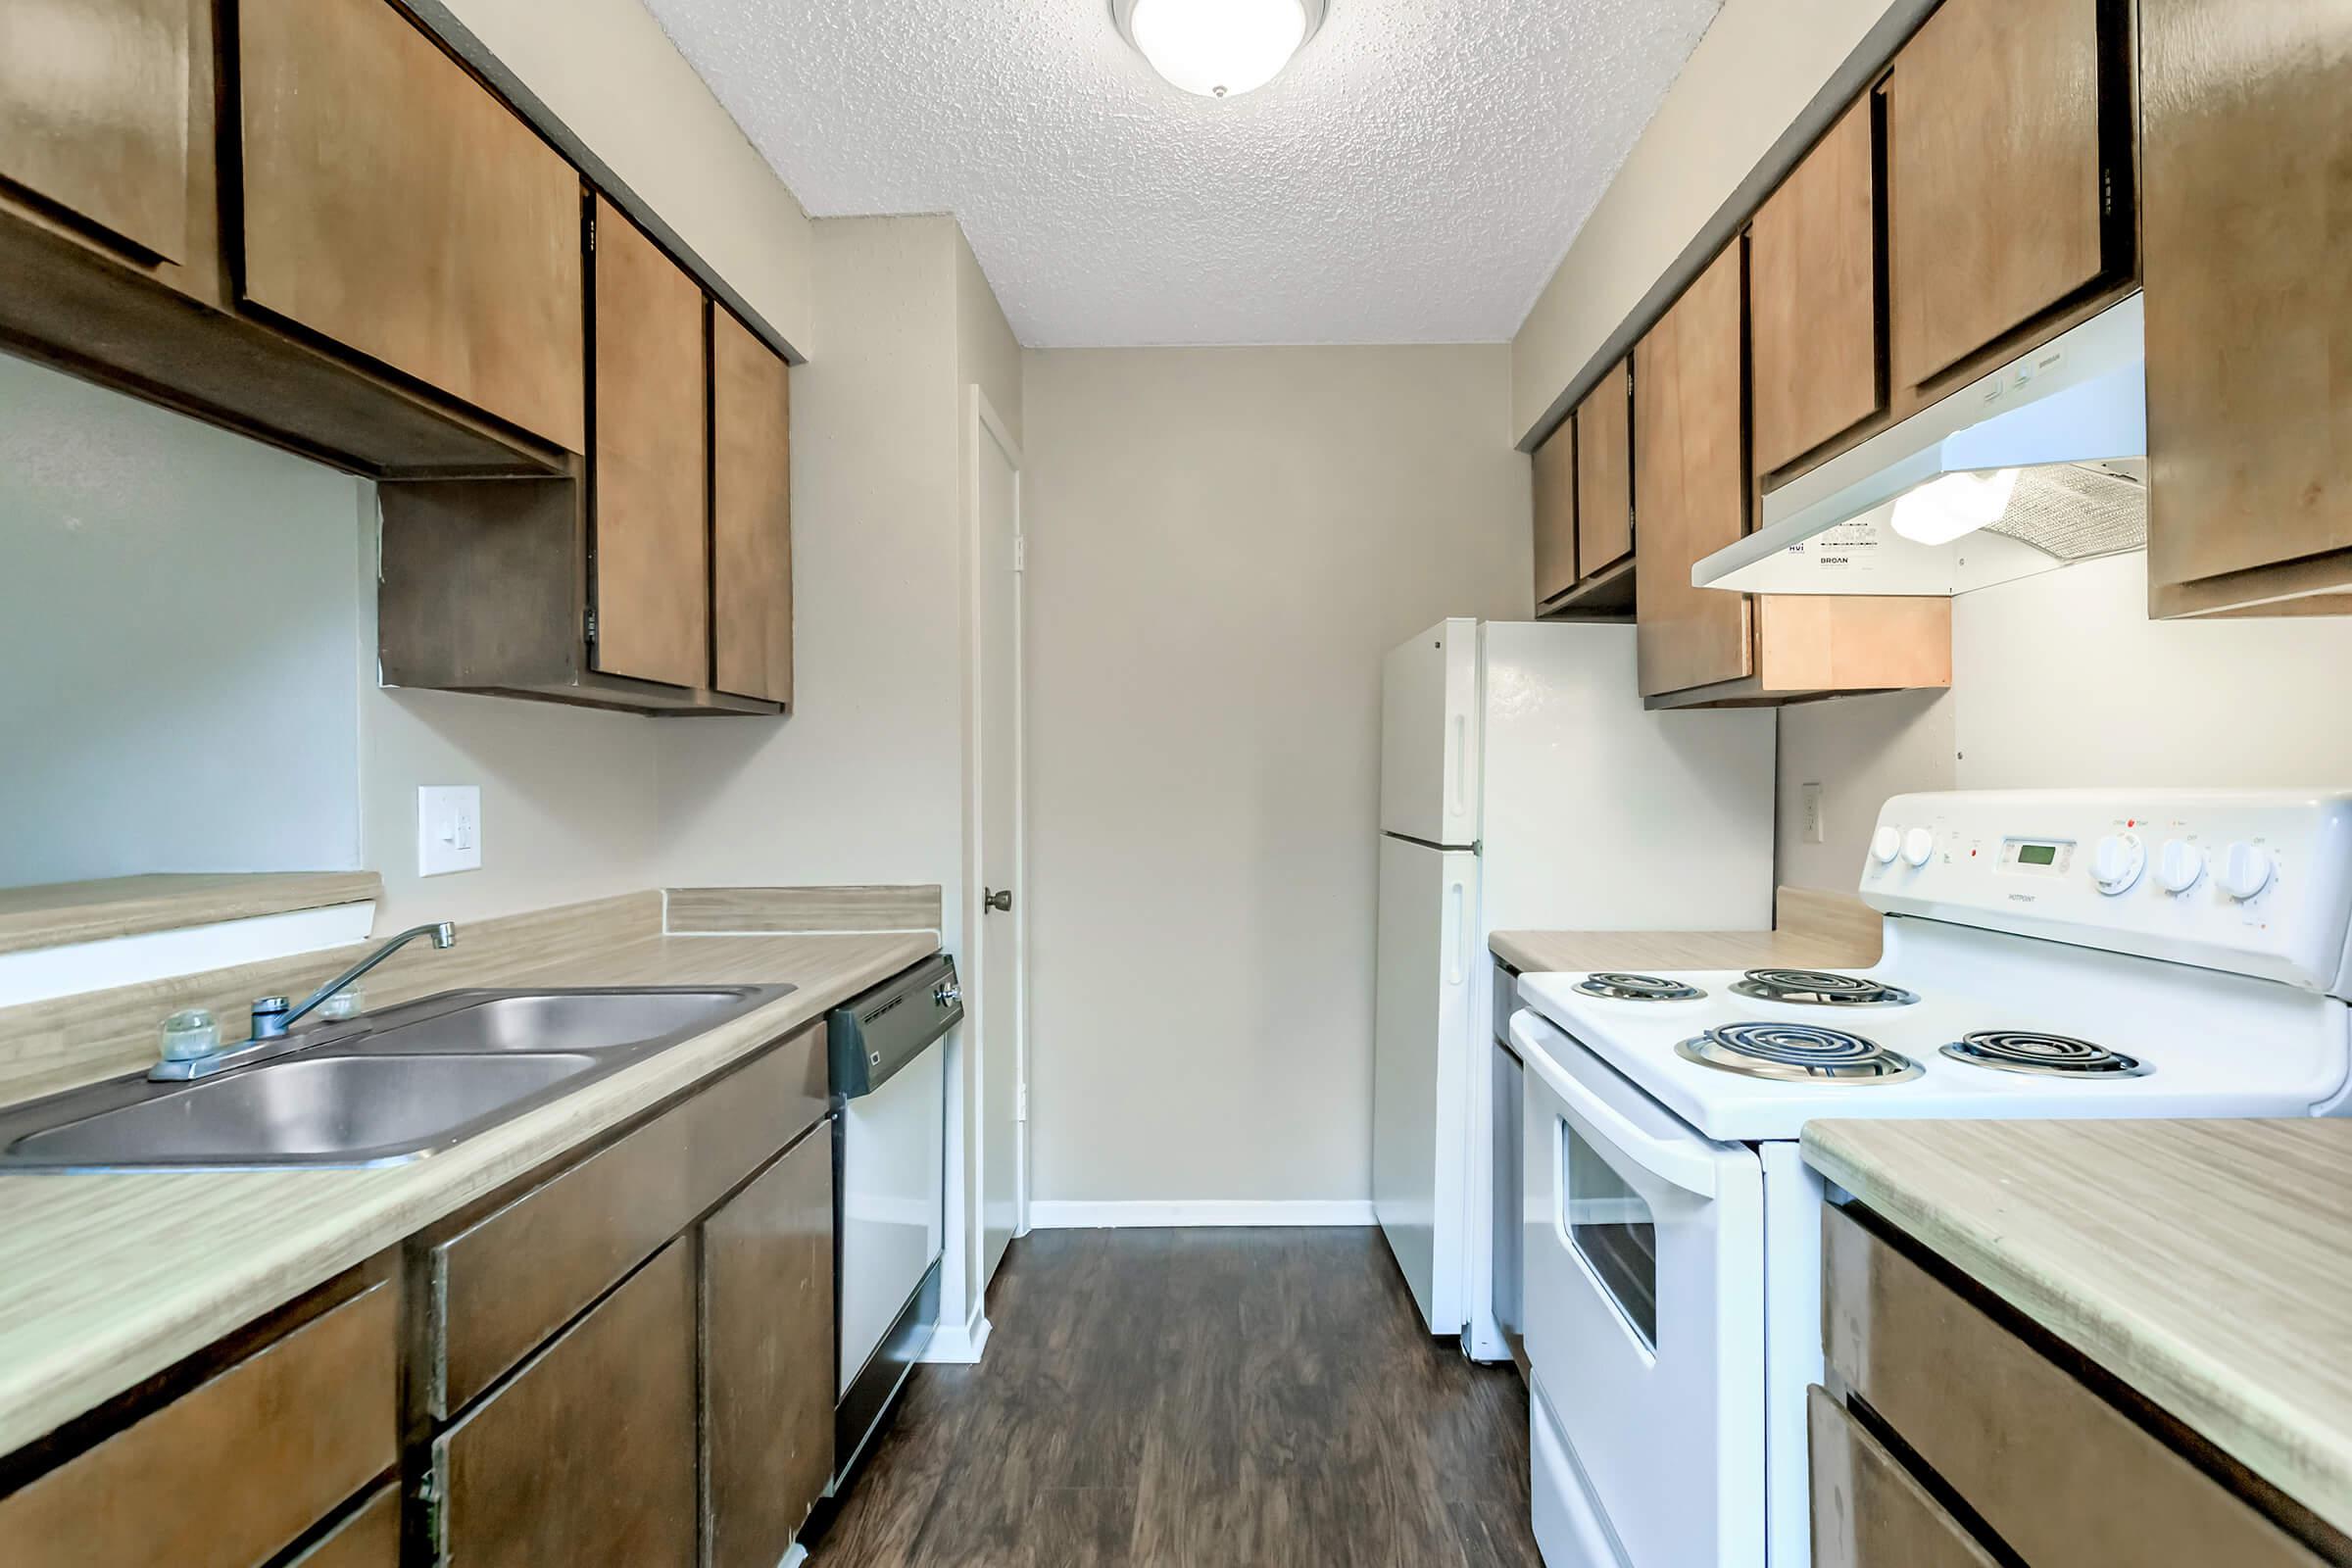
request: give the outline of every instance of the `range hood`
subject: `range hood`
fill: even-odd
[[[1741,540],[1695,563],[1690,576],[1694,586],[1763,593],[1948,596],[2145,545],[2146,419],[2142,299],[2136,294],[1764,496],[1761,525]]]

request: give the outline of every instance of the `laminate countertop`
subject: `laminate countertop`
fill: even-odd
[[[466,983],[518,986],[795,983],[797,991],[446,1151],[406,1164],[368,1170],[0,1176],[0,1454],[17,1448],[508,1181],[696,1083],[938,949],[929,932],[851,936],[623,936],[601,948],[515,965],[511,976]]]
[[[1522,973],[1625,970],[1644,972],[1771,967],[1862,968],[1878,961],[1883,952],[1882,916],[1851,896],[1784,887],[1776,894],[1776,929],[1740,931],[1510,931],[1492,933],[1489,944],[1493,954]]]
[[[1823,1175],[2334,1528],[2352,1534],[2352,1121],[1825,1121],[1805,1126],[1803,1155]]]

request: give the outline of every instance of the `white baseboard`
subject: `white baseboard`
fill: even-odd
[[[982,1307],[976,1304],[972,1319],[964,1325],[942,1324],[935,1331],[928,1347],[920,1358],[922,1362],[948,1364],[976,1364],[980,1361],[992,1330],[991,1322],[983,1315]]]
[[[1032,1229],[1108,1228],[1276,1227],[1366,1227],[1377,1222],[1369,1200],[1035,1200],[1029,1205]]]

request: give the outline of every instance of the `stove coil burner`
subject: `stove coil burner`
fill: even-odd
[[[1844,1006],[1891,1006],[1911,1004],[1919,1000],[1914,992],[1861,976],[1832,972],[1782,968],[1751,969],[1730,987],[1736,993],[1755,999],[1788,1004]]]
[[[1675,1051],[1687,1059],[1721,1070],[1756,1077],[1788,1081],[1864,1085],[1896,1083],[1920,1076],[1923,1067],[1908,1057],[1850,1032],[1804,1024],[1741,1022],[1709,1028],[1697,1037],[1678,1043]]]
[[[1582,994],[1603,999],[1637,1001],[1685,1001],[1702,998],[1705,994],[1702,989],[1683,982],[1647,975],[1620,972],[1598,972],[1590,975],[1574,988]]]
[[[2063,1077],[2120,1078],[2143,1076],[2154,1070],[2136,1058],[2080,1039],[2033,1031],[2000,1030],[1972,1033],[1940,1048],[1941,1054],[1953,1059],[2002,1071]]]

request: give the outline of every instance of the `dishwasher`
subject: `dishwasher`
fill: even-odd
[[[954,959],[938,954],[832,1010],[827,1020],[830,1088],[838,1112],[833,1123],[837,1382],[834,1490],[850,1477],[935,1331],[939,1309],[944,1230],[946,1078],[944,1038],[964,1017]]]

